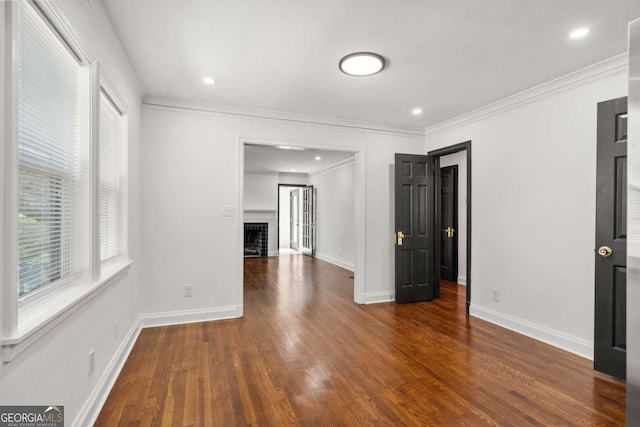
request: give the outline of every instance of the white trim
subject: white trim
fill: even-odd
[[[353,264],[341,260],[316,252],[315,257],[321,260],[332,264],[350,271],[354,272],[355,268]]]
[[[61,298],[66,304],[49,316],[37,316],[37,322],[22,331],[18,331],[16,334],[0,339],[0,343],[2,350],[2,362],[7,363],[14,359],[14,358],[51,331],[58,325],[79,309],[91,301],[110,285],[117,280],[129,270],[132,261],[128,260],[116,266],[110,271],[108,275],[97,282],[87,285],[74,285],[60,290]],[[44,300],[47,304],[51,305],[51,300],[48,298]]]
[[[0,289],[2,305],[0,336],[11,336],[17,334],[18,322],[18,291],[17,287],[18,267],[18,225],[15,219],[18,215],[18,160],[17,127],[17,45],[15,41],[17,37],[17,2],[4,2],[6,39],[3,43],[7,53],[3,58],[5,62],[4,103],[4,129],[3,176],[3,224],[1,225],[3,233],[2,240],[2,275],[0,283]]]
[[[457,282],[458,284],[466,286],[467,282],[467,280],[466,276],[460,275],[458,275],[457,280]]]
[[[365,303],[366,255],[366,155],[365,148],[355,154],[355,165],[354,202],[354,212],[356,220],[355,234],[356,248],[356,253],[354,273],[354,302],[361,304]]]
[[[235,243],[231,243],[236,245],[235,250],[240,261],[236,264],[236,276],[234,281],[236,284],[236,304],[240,309],[240,316],[243,316],[244,288],[244,184],[245,178],[244,163],[244,155],[245,143],[242,138],[238,138],[238,177],[238,187],[236,203],[238,207],[234,225],[237,231],[237,237]],[[240,220],[240,213],[242,213],[242,220]]]
[[[395,293],[392,289],[388,291],[380,291],[365,293],[364,296],[364,304],[371,304],[380,303],[391,302],[395,301]]]
[[[529,337],[546,343],[591,360],[593,360],[593,342],[564,333],[532,322],[472,303],[470,307],[470,314],[473,316]]]
[[[240,106],[226,105],[151,96],[144,96],[142,103],[143,107],[150,107],[176,109],[195,111],[217,115],[242,117],[282,121],[315,125],[355,129],[379,133],[419,136],[424,136],[424,130],[419,128],[402,127],[384,124],[350,120],[328,117],[267,110]]]
[[[628,55],[624,53],[550,81],[544,83],[511,96],[448,120],[436,124],[425,129],[425,135],[429,136],[447,131],[454,128],[472,123],[498,114],[505,111],[569,90],[618,73],[628,71]]]
[[[31,0],[30,3],[37,12],[45,21],[50,28],[81,65],[88,65],[89,61],[86,46],[66,17],[66,15],[61,9],[57,1],[44,0],[40,1]]]
[[[318,169],[308,173],[309,176],[314,175],[325,173],[341,167],[351,163],[355,163],[355,157],[351,157],[340,161],[332,165],[321,168]]]
[[[74,426],[86,426],[94,424],[115,383],[135,344],[141,331],[141,318],[138,316],[117,349],[94,388],[71,425]]]
[[[242,306],[224,306],[214,308],[198,309],[164,312],[150,313],[140,314],[142,328],[177,325],[182,324],[204,322],[229,319],[242,317]]]

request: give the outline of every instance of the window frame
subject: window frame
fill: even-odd
[[[97,136],[94,140],[95,151],[98,158],[98,167],[96,175],[97,180],[94,193],[98,195],[96,203],[97,217],[96,227],[98,235],[96,240],[98,253],[97,258],[94,262],[98,262],[103,268],[120,260],[129,257],[128,250],[128,224],[127,217],[128,209],[127,205],[128,195],[128,143],[129,123],[127,111],[116,92],[112,89],[112,85],[108,83],[108,79],[104,75],[100,75],[99,79],[97,103],[97,121],[98,125]],[[107,100],[118,113],[121,121],[121,138],[118,142],[119,156],[119,171],[121,176],[121,180],[118,195],[118,206],[120,223],[118,225],[118,251],[115,255],[101,260],[101,243],[100,234],[101,230],[100,215],[100,197],[101,193],[100,178],[100,140],[99,136],[100,114],[100,99],[103,95]]]
[[[0,144],[4,151],[3,195],[2,206],[6,217],[2,224],[0,250],[3,261],[0,273],[0,300],[2,320],[0,334],[0,365],[8,363],[33,344],[46,336],[54,328],[100,293],[105,287],[121,278],[129,269],[133,261],[129,258],[127,221],[128,213],[128,116],[123,104],[101,71],[97,61],[90,61],[83,45],[55,2],[24,0],[28,7],[33,7],[54,34],[86,70],[88,94],[86,105],[82,104],[88,116],[86,133],[89,146],[87,165],[89,182],[86,186],[86,195],[81,203],[85,203],[87,210],[84,219],[89,226],[88,236],[82,235],[82,247],[89,248],[89,254],[79,268],[77,280],[62,280],[60,284],[45,287],[21,299],[18,298],[18,275],[19,155],[17,135],[18,116],[17,77],[18,4],[13,2],[0,2],[5,16],[5,40],[0,41],[3,45],[5,66],[5,79],[2,117],[0,121],[4,121],[4,144]],[[102,89],[118,104],[125,120],[121,164],[124,176],[121,197],[121,228],[120,255],[108,263],[100,263],[100,235],[98,187],[99,171],[98,153],[99,95]]]

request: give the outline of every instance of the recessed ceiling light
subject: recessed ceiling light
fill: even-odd
[[[569,34],[569,38],[576,39],[581,38],[585,36],[590,32],[589,28],[583,27],[585,28],[580,28],[573,31]]]
[[[291,169],[291,172],[296,172],[296,169]]]
[[[378,54],[370,52],[357,52],[344,56],[339,63],[339,68],[343,73],[354,76],[367,76],[375,74],[383,70],[385,66],[385,61],[383,57]]]
[[[412,110],[412,114],[416,115],[420,115],[424,112],[423,111],[421,108],[415,108]]]
[[[209,77],[205,77],[202,79],[203,83],[204,83],[208,85],[212,85],[216,82],[215,81],[213,78]]]
[[[316,160],[321,160],[321,157],[320,156],[316,156],[315,159]]]

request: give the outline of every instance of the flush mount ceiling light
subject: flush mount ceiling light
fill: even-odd
[[[211,85],[212,85],[216,82],[215,81],[213,78],[209,77],[204,77],[202,80],[204,84]]]
[[[424,111],[420,108],[415,108],[412,110],[412,114],[415,115],[421,115],[423,112]]]
[[[375,53],[369,52],[357,52],[345,56],[340,60],[339,65],[340,70],[347,75],[356,76],[367,76],[375,74],[383,70],[385,66],[385,61],[383,57]]]
[[[575,39],[581,38],[585,36],[590,32],[589,28],[584,27],[575,30],[570,33],[569,36],[570,38]]]

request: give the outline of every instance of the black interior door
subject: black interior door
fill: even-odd
[[[597,164],[596,226],[595,282],[595,325],[594,348],[594,369],[624,379],[626,375],[626,214],[627,198],[626,194],[627,180],[627,101],[626,97],[598,103]]]
[[[434,247],[434,161],[433,156],[400,154],[395,154],[395,220],[396,230],[395,253],[395,300],[399,303],[432,300],[435,296],[434,261],[433,251]]]
[[[457,187],[458,167],[456,165],[440,168],[440,219],[439,223],[440,233],[440,278],[455,282],[457,282],[458,268],[458,263],[457,250],[458,252],[457,237],[458,222]]]

